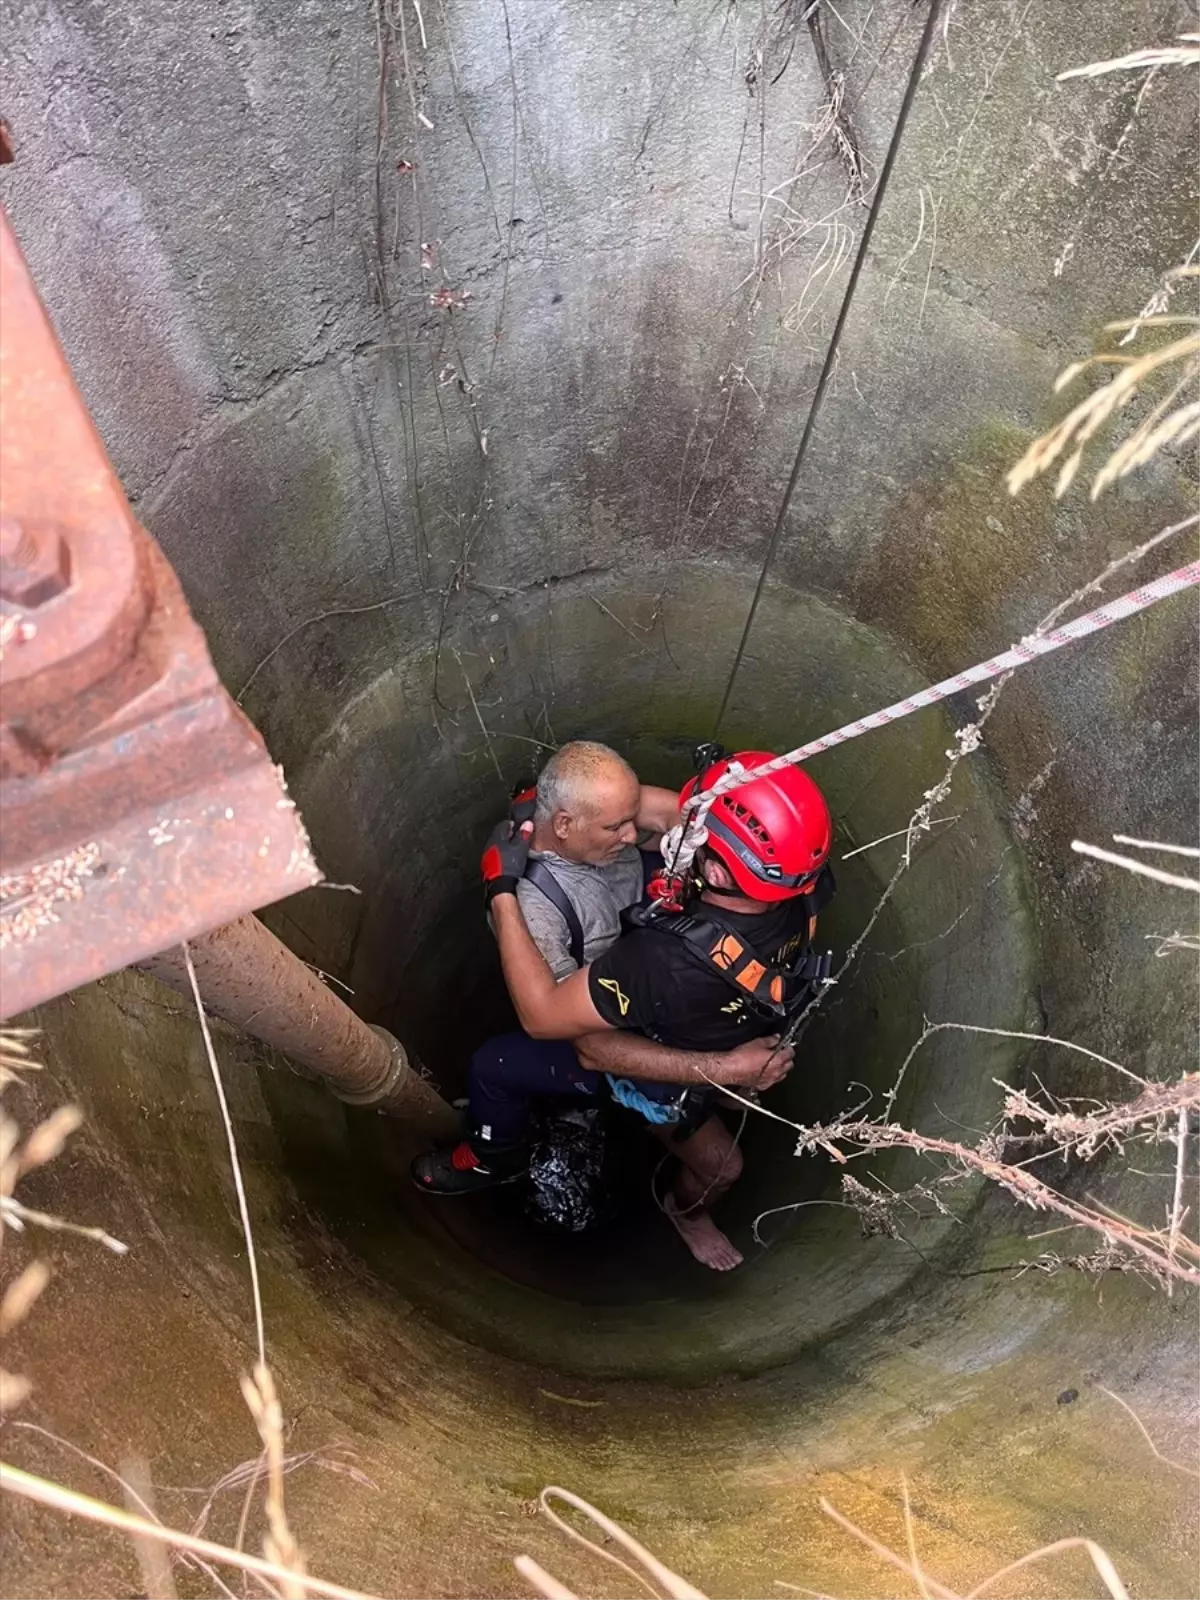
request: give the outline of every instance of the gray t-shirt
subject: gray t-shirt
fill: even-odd
[[[621,935],[620,912],[641,900],[643,892],[642,851],[631,844],[611,863],[599,866],[573,863],[552,852],[532,852],[552,873],[575,908],[583,932],[585,965],[604,953]],[[570,951],[569,933],[565,917],[534,884],[524,879],[518,884],[517,898],[530,933],[558,981],[577,970]]]

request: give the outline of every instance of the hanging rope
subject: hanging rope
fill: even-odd
[[[749,775],[755,781],[909,715],[972,686],[997,677],[1139,613],[1181,591],[1200,585],[1200,562],[1193,562],[1046,632],[1028,635],[1008,650],[906,698],[796,748],[757,768]],[[686,823],[664,842],[664,855],[670,849],[669,864],[672,875],[683,876],[705,836],[704,821],[714,800],[748,780],[741,768],[731,771],[708,790],[694,796]]]
[[[943,0],[930,0],[929,9],[885,158],[822,367],[775,524],[773,528],[714,727],[714,737],[722,724],[771,567],[774,561],[792,499],[833,368],[858,283],[935,31]]]

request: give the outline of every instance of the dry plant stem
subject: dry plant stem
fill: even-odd
[[[302,1593],[323,1596],[330,1600],[380,1600],[374,1596],[304,1574],[290,1572],[273,1562],[162,1525],[0,1462],[0,1486],[6,1491],[45,1506],[130,1534],[139,1534],[165,1545],[201,1556],[217,1564],[231,1566],[260,1577],[294,1584]]]
[[[234,697],[236,704],[241,705],[247,693],[259,675],[274,657],[299,633],[313,624],[337,617],[363,615],[395,605],[425,598],[421,590],[410,593],[388,597],[380,601],[361,606],[329,609],[306,619],[289,630],[257,664]]]
[[[284,1502],[283,1419],[271,1372],[265,1363],[260,1362],[252,1378],[243,1376],[242,1391],[262,1438],[267,1468],[266,1511],[269,1531],[265,1544],[265,1555],[280,1566],[300,1576],[304,1570],[303,1557],[288,1524]],[[303,1600],[304,1591],[297,1580],[283,1583],[283,1592],[287,1600]]]
[[[1165,274],[1154,292],[1118,342],[1120,347],[1132,343],[1138,336],[1147,319],[1164,313],[1168,308],[1181,280],[1190,276],[1189,270],[1200,252],[1200,240],[1196,240],[1181,267]]]
[[[1064,1551],[1081,1549],[1087,1554],[1112,1600],[1131,1600],[1108,1554],[1094,1541],[1081,1537],[1068,1537],[1035,1550],[991,1574],[965,1596],[930,1576],[921,1564],[916,1547],[907,1482],[901,1478],[908,1556],[898,1554],[842,1514],[824,1496],[818,1501],[823,1512],[882,1561],[906,1574],[916,1585],[924,1600],[974,1600],[1012,1573]],[[621,1528],[585,1502],[561,1489],[545,1489],[542,1496],[558,1494],[576,1504],[642,1559],[674,1600],[704,1600],[702,1593],[665,1567]],[[572,1591],[526,1555],[515,1559],[516,1570],[547,1600],[578,1600]],[[775,1587],[824,1600],[832,1600],[826,1594],[776,1579]]]
[[[0,1195],[0,1218],[18,1229],[27,1224],[53,1231],[65,1232],[97,1242],[115,1254],[122,1255],[127,1254],[130,1247],[100,1228],[78,1224],[65,1219],[28,1208],[10,1196]]]
[[[559,1498],[594,1521],[606,1536],[620,1544],[637,1559],[673,1600],[706,1600],[701,1592],[668,1568],[630,1534],[588,1502],[570,1491],[553,1485],[543,1490],[539,1498],[542,1509],[560,1528],[576,1541],[630,1571],[628,1567],[593,1541],[571,1528],[549,1508],[548,1500],[551,1496]]]
[[[980,1148],[921,1134],[893,1123],[844,1118],[822,1126],[802,1126],[726,1089],[725,1093],[751,1110],[792,1127],[799,1136],[796,1155],[821,1148],[838,1164],[879,1149],[902,1147],[947,1158],[952,1166],[980,1173],[1035,1210],[1052,1210],[1102,1237],[1110,1247],[1145,1261],[1157,1281],[1169,1283],[1174,1279],[1200,1285],[1200,1271],[1189,1262],[1200,1262],[1200,1246],[1177,1230],[1170,1236],[1138,1225],[1098,1204],[1093,1208],[1068,1199],[1022,1167],[1005,1162],[989,1149],[987,1140]],[[1019,1091],[1008,1091],[1005,1115],[1029,1117],[1060,1135],[1059,1151],[1090,1144],[1093,1150],[1104,1140],[1130,1135],[1135,1128],[1161,1122],[1162,1116],[1200,1106],[1200,1075],[1190,1074],[1175,1084],[1149,1084],[1135,1101],[1088,1118],[1048,1111]],[[848,1156],[836,1147],[841,1142],[860,1147]],[[1122,1071],[1117,1064],[1078,1047],[1073,1047]],[[1004,1034],[1004,1030],[978,1029],[968,1026],[963,1031]],[[1033,1040],[1046,1041],[1048,1036],[1028,1035]]]
[[[548,1600],[578,1600],[573,1591],[554,1578],[530,1557],[520,1556],[514,1559],[514,1565],[519,1574],[526,1579],[536,1591]]]
[[[1013,495],[1069,451],[1055,483],[1055,498],[1063,495],[1081,467],[1085,447],[1104,425],[1117,416],[1141,391],[1148,380],[1173,368],[1177,374],[1172,389],[1113,451],[1095,475],[1089,497],[1095,502],[1104,489],[1173,442],[1183,444],[1200,430],[1200,406],[1189,404],[1170,409],[1181,393],[1192,386],[1200,365],[1200,320],[1195,317],[1148,317],[1107,325],[1110,332],[1137,326],[1189,325],[1191,332],[1138,356],[1107,352],[1069,366],[1056,381],[1056,392],[1098,365],[1114,368],[1109,380],[1086,396],[1049,431],[1035,440],[1007,476],[1008,489]]]
[[[1079,840],[1073,840],[1071,848],[1077,853],[1120,868],[1138,876],[1144,877],[1166,886],[1187,890],[1200,894],[1200,879],[1193,879],[1166,872],[1135,859],[1115,853]]]
[[[257,1257],[238,1150],[222,1079],[200,993],[189,946],[185,940],[182,949],[225,1130],[250,1273],[258,1351],[258,1362],[253,1377],[242,1378],[242,1392],[262,1439],[268,1469],[266,1554],[279,1573],[290,1574],[283,1579],[282,1592],[287,1600],[303,1600],[304,1559],[287,1522],[283,1493],[282,1412],[266,1357],[265,1330]]]
[[[1128,1592],[1107,1553],[1092,1540],[1080,1537],[1062,1539],[1019,1558],[990,1576],[966,1595],[963,1600],[973,1600],[1002,1579],[1016,1571],[1065,1550],[1082,1549],[1086,1551],[1112,1600],[1131,1600]]]
[[[906,1477],[902,1473],[901,1482],[906,1539],[911,1567],[923,1600],[931,1600],[924,1573],[921,1567],[916,1547],[909,1491]]]
[[[819,1503],[823,1512],[845,1530],[851,1534],[884,1561],[904,1572],[917,1583],[923,1594],[934,1597],[938,1600],[958,1600],[955,1592],[921,1571],[910,1562],[875,1539],[835,1509],[825,1497],[820,1497]]]
[[[1093,78],[1110,72],[1173,65],[1190,65],[1200,63],[1200,48],[1191,42],[1200,37],[1194,34],[1179,34],[1180,45],[1143,49],[1112,59],[1091,63],[1086,66],[1067,70],[1057,75],[1056,82],[1080,78]]]
[[[1149,841],[1114,833],[1113,842],[1141,849],[1160,851],[1200,859],[1200,848],[1158,841]]]
[[[1132,1419],[1155,1457],[1165,1464],[1192,1477],[1200,1478],[1200,1470],[1167,1456],[1160,1451],[1140,1418],[1131,1406],[1122,1398],[1098,1383],[1096,1389],[1119,1405]]]
[[[71,1441],[37,1424],[23,1420],[10,1419],[8,1426],[33,1433],[70,1452],[102,1474],[113,1480],[121,1489],[126,1499],[127,1507],[142,1512],[153,1520],[160,1521],[154,1508],[138,1491],[131,1482],[103,1461],[82,1449]],[[182,1559],[203,1572],[228,1600],[238,1599],[211,1566],[194,1555],[183,1554]],[[130,1507],[131,1500],[135,1503]]]
[[[0,1339],[6,1335],[22,1321],[50,1281],[50,1269],[39,1259],[29,1264],[9,1286],[0,1300]]]
[[[1116,1247],[1145,1261],[1159,1279],[1171,1277],[1200,1286],[1200,1271],[1167,1254],[1161,1235],[1122,1218],[1068,1199],[1023,1168],[993,1158],[972,1147],[889,1124],[861,1120],[800,1129],[797,1153],[821,1147],[839,1164],[851,1159],[835,1147],[838,1142],[860,1146],[852,1154],[857,1157],[879,1149],[905,1147],[926,1154],[936,1154],[990,1179],[1031,1209],[1052,1211],[1101,1236]]]
[[[882,1560],[908,1574],[918,1585],[922,1594],[937,1600],[975,1600],[1026,1566],[1031,1566],[1065,1550],[1085,1550],[1113,1600],[1130,1600],[1130,1595],[1108,1555],[1091,1539],[1060,1539],[1010,1563],[963,1595],[925,1574],[913,1557],[907,1560],[860,1528],[822,1497],[821,1510]]]
[[[258,1357],[261,1366],[266,1364],[265,1331],[256,1253],[239,1156],[223,1083],[198,985],[189,945],[185,940],[181,946],[200,1025],[208,1061],[225,1130],[241,1224],[246,1246],[253,1301]]]
[[[205,1495],[204,1503],[192,1523],[190,1531],[197,1536],[203,1533],[218,1496],[247,1486],[253,1492],[266,1470],[266,1454],[261,1451],[258,1456],[242,1462],[225,1474],[209,1488],[185,1491]],[[317,1449],[284,1457],[283,1472],[289,1474],[309,1464],[350,1478],[362,1487],[377,1490],[378,1486],[367,1475],[348,1463],[323,1454]],[[244,1504],[234,1548],[240,1548],[249,1514],[249,1507]]]
[[[1001,1080],[993,1080],[1005,1093],[1004,1115],[1007,1120],[1025,1119],[1052,1135],[1060,1153],[1076,1146],[1082,1158],[1088,1159],[1107,1142],[1119,1142],[1119,1137],[1140,1126],[1159,1125],[1168,1116],[1181,1112],[1184,1116],[1200,1103],[1200,1074],[1187,1074],[1176,1083],[1150,1083],[1133,1101],[1107,1106],[1088,1114],[1050,1110],[1031,1099],[1025,1091],[1013,1088]]]
[[[911,824],[871,841],[842,855],[841,860],[846,861],[879,845],[900,837],[906,837],[910,831]],[[961,813],[950,817],[932,819],[930,823],[930,829],[940,826],[944,826],[961,819]]]
[[[168,1552],[158,1543],[139,1534],[131,1535],[142,1574],[147,1600],[178,1600]],[[149,1468],[144,1457],[136,1456],[124,1462],[124,1489],[127,1508],[146,1508],[156,1523],[160,1520],[154,1510]]]
[[[1180,1107],[1175,1138],[1176,1146],[1176,1163],[1172,1201],[1169,1212],[1168,1256],[1174,1260],[1178,1254],[1185,1211],[1183,1204],[1183,1189],[1186,1172],[1186,1148],[1187,1144],[1189,1112],[1186,1106]]]
[[[486,744],[487,749],[498,778],[503,782],[503,773],[495,749],[491,733],[484,720],[468,675],[457,650],[453,650],[453,654],[462,674],[470,702]]]
[[[235,1548],[241,1550],[244,1545],[246,1531],[255,1492],[267,1465],[266,1452],[264,1448],[255,1462],[247,1483],[234,1543]],[[211,1504],[211,1499],[202,1514],[202,1518],[206,1516]],[[198,1519],[196,1532],[202,1519]]]
[[[947,1030],[986,1036],[1000,1037],[1059,1046],[1082,1055],[1115,1071],[1143,1088],[1147,1088],[1147,1081],[1115,1061],[1071,1041],[1044,1034],[953,1022],[926,1023],[923,1032],[904,1059],[894,1084],[885,1096],[885,1114],[889,1114],[908,1067],[919,1050],[932,1035]]]

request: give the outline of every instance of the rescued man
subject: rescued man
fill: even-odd
[[[737,1180],[742,1159],[722,1120],[710,1112],[705,1092],[712,1083],[747,1088],[769,1088],[789,1070],[792,1051],[775,1049],[775,1038],[737,1037],[718,1050],[669,1048],[632,1032],[604,1031],[571,1043],[546,1035],[509,1034],[490,1041],[475,1053],[470,1066],[466,1137],[457,1147],[420,1156],[412,1169],[418,1187],[435,1194],[461,1194],[517,1178],[528,1168],[531,1101],[535,1095],[598,1096],[608,1084],[615,1099],[639,1112],[682,1164],[665,1209],[690,1251],[704,1264],[721,1271],[737,1265],[742,1257],[711,1220],[707,1208]],[[621,935],[621,913],[641,901],[648,869],[638,838],[655,850],[662,835],[679,821],[678,798],[669,790],[640,785],[628,763],[605,745],[581,740],[565,746],[547,763],[538,779],[531,831],[505,841],[517,851],[515,894],[551,982],[562,981],[603,954]],[[513,813],[518,824],[529,814],[518,802]]]
[[[520,1019],[538,1040],[575,1039],[584,1058],[605,1070],[615,1097],[657,1122],[662,1114],[688,1118],[682,1127],[659,1123],[659,1135],[684,1159],[684,1169],[665,1209],[697,1259],[721,1270],[737,1265],[741,1257],[708,1214],[707,1206],[737,1178],[741,1156],[721,1119],[709,1111],[710,1083],[769,1087],[790,1067],[791,1051],[774,1051],[775,1031],[811,988],[812,958],[807,954],[818,911],[834,891],[827,865],[832,828],[822,795],[806,774],[789,768],[765,780],[750,780],[712,808],[708,842],[695,861],[698,917],[656,916],[558,984],[521,917],[529,893],[520,881],[526,843],[520,836],[497,840],[485,855],[484,866],[505,973]],[[610,1053],[630,1034],[596,1030],[636,1030],[683,1051],[686,1073],[667,1071],[671,1055],[638,1057],[637,1069]],[[484,1063],[479,1089],[507,1093],[514,1075],[508,1061]],[[659,828],[677,812],[677,803],[663,790],[646,801]],[[481,1140],[469,1138],[454,1154],[461,1162],[479,1153]],[[752,751],[737,758],[749,771],[772,758]],[[728,768],[720,762],[699,779],[707,787]],[[705,945],[714,933],[722,948],[720,965]],[[571,1064],[555,1042],[565,1079]],[[658,1082],[635,1079],[643,1066]],[[717,1064],[726,1050],[731,1074]],[[692,942],[675,936],[687,925]]]

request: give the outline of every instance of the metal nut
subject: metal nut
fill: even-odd
[[[66,538],[56,529],[21,522],[10,515],[0,518],[0,599],[26,609],[36,609],[65,592],[70,586],[72,578],[71,550]]]

